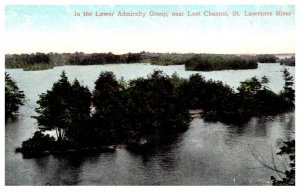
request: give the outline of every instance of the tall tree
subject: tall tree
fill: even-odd
[[[124,88],[117,80],[115,76],[112,72],[102,72],[99,76],[95,83],[95,90],[93,91],[92,102],[94,108],[94,112],[93,119],[95,130],[99,138],[95,138],[98,144],[107,144],[112,142],[116,142],[120,141],[122,137],[125,137],[126,133],[124,132],[126,124],[124,116],[125,112],[124,104],[122,95]]]
[[[283,72],[283,76],[285,83],[283,89],[284,90],[280,93],[283,98],[288,104],[290,107],[294,107],[295,97],[295,91],[293,87],[294,83],[294,79],[293,77],[287,69],[286,68],[281,72]]]
[[[5,73],[5,117],[6,121],[9,117],[11,117],[18,112],[20,106],[24,105],[25,100],[25,96],[23,91],[19,90],[19,88],[14,80],[10,77],[8,73]]]
[[[63,71],[60,78],[58,82],[54,83],[51,90],[41,94],[40,98],[37,102],[40,106],[35,110],[39,115],[34,117],[38,122],[39,127],[42,131],[49,130],[56,130],[57,138],[60,142],[64,138],[66,131],[72,130],[73,127],[82,119],[89,117],[90,109],[90,99],[91,95],[89,91],[86,87],[81,86],[76,79],[72,86],[69,82],[65,72]]]
[[[81,85],[77,79],[76,78],[71,87],[71,91],[72,95],[69,99],[69,103],[71,116],[72,121],[71,124],[66,131],[66,135],[69,140],[71,140],[75,141],[79,144],[81,144],[79,140],[81,134],[84,134],[84,132],[91,131],[87,129],[90,118],[91,110],[91,94],[88,88]]]
[[[275,169],[274,171],[278,173],[281,178],[279,179],[277,179],[273,176],[271,176],[272,184],[275,185],[295,185],[295,140],[291,140],[289,141],[285,141],[283,146],[280,147],[280,151],[276,154],[282,156],[286,156],[282,158],[288,158],[284,160],[286,161],[284,162],[288,162],[288,169],[284,171],[285,172]],[[281,176],[282,174],[283,176],[283,177]]]
[[[172,83],[170,78],[162,73],[162,71],[154,71],[147,79],[141,78],[130,82],[130,86],[127,91],[127,100],[126,104],[128,111],[128,118],[130,121],[130,126],[134,131],[137,137],[140,137],[152,135],[156,135],[163,132],[168,133],[174,133],[182,131],[188,123],[190,119],[186,107],[182,101],[177,96],[175,88]]]

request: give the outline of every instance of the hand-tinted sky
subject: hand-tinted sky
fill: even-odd
[[[163,5],[155,6],[140,5],[136,6],[58,6],[26,6],[8,5],[5,9],[5,53],[57,52],[73,52],[77,51],[90,52],[109,52],[120,53],[145,51],[156,52],[179,52],[212,53],[293,53],[295,48],[295,6],[251,5],[233,6],[216,5],[178,6],[174,5],[170,6]],[[152,11],[157,12],[167,12],[169,17],[131,17],[74,17],[74,11],[81,12],[88,11],[93,13],[98,12],[134,12],[142,11],[148,14]],[[171,12],[189,12],[198,11],[202,12],[207,11],[215,12],[226,11],[230,14],[234,11],[239,11],[242,16],[238,17],[231,16],[225,17],[207,17],[203,16],[197,17],[171,17]],[[250,12],[264,11],[274,12],[278,11],[291,12],[291,16],[283,17],[274,16],[270,17],[249,17],[243,16],[245,11]]]

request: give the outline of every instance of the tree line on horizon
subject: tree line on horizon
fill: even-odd
[[[252,69],[257,68],[257,63],[275,63],[280,61],[275,55],[269,54],[258,55],[252,56],[248,55],[216,54],[197,54],[189,53],[191,54],[169,53],[150,53],[148,52],[132,53],[123,54],[119,55],[111,53],[95,53],[87,54],[82,52],[68,53],[47,53],[49,54],[39,53],[25,54],[5,54],[5,68],[22,68],[25,70],[40,70],[53,68],[54,66],[67,65],[92,65],[138,63],[150,63],[156,65],[175,65],[184,64],[187,70],[198,70],[202,71],[234,69]],[[281,64],[291,65],[287,59],[285,60],[280,60]]]
[[[291,66],[295,66],[295,56],[293,56],[289,58],[280,59],[280,64],[283,65]]]

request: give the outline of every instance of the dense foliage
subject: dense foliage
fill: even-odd
[[[278,59],[275,55],[267,54],[263,54],[265,55],[258,55],[257,58],[257,62],[262,63],[276,63]]]
[[[246,55],[235,55],[213,54],[200,54],[188,53],[184,54],[178,53],[150,53],[145,51],[138,53],[129,53],[117,55],[110,52],[108,53],[91,53],[89,54],[81,52],[69,53],[53,53],[51,52],[47,54],[43,53],[25,54],[9,54],[5,55],[5,64],[6,68],[22,68],[25,70],[39,70],[53,68],[54,66],[65,65],[93,65],[110,64],[133,63],[149,63],[157,65],[173,65],[184,64],[187,70],[207,71],[214,70],[237,69],[252,69],[257,68],[257,62],[264,63],[275,63],[279,59],[274,55],[258,55],[254,56]],[[294,65],[295,61],[294,57],[288,59],[282,60],[279,62],[289,65]]]
[[[283,72],[283,78],[285,82],[283,89],[280,93],[281,98],[283,99],[286,105],[285,104],[285,108],[294,108],[295,102],[295,91],[293,86],[294,84],[294,79],[292,75],[291,75],[287,69],[284,69]]]
[[[41,131],[36,131],[33,136],[33,137],[23,142],[22,141],[22,146],[21,148],[17,148],[17,151],[22,152],[24,152],[25,156],[27,155],[31,157],[37,157],[43,155],[46,151],[50,151],[54,149],[56,144],[55,142],[55,138],[48,135],[44,135]]]
[[[129,88],[127,89],[125,94],[126,98],[126,107],[129,113],[127,117],[130,129],[133,129],[134,135],[140,137],[154,135],[177,133],[185,129],[190,120],[187,108],[184,102],[180,100],[181,98],[176,95],[176,90],[170,78],[166,76],[160,71],[154,71],[153,74],[149,75],[147,79],[141,78],[134,80],[129,83]]]
[[[41,53],[37,52],[39,53],[31,54],[22,54],[18,55],[16,54],[10,55],[6,55],[5,58],[5,64],[6,68],[24,68],[24,70],[39,70],[52,68],[54,66],[50,63],[50,59],[49,54]]]
[[[248,57],[244,56],[244,57],[233,55],[219,55],[205,54],[201,54],[193,57],[192,58],[185,61],[185,66],[186,70],[207,71],[215,70],[236,69],[253,69],[257,68],[257,62],[254,60]]]
[[[76,79],[72,85],[69,82],[65,72],[63,72],[58,82],[54,83],[52,89],[40,95],[40,99],[38,101],[39,107],[35,110],[39,115],[34,117],[38,122],[39,128],[44,131],[47,130],[55,130],[57,135],[58,140],[60,141],[64,138],[65,134],[73,134],[69,133],[73,128],[89,117],[90,113],[91,95],[88,88],[81,86]]]
[[[23,91],[19,90],[19,88],[14,80],[10,77],[8,73],[5,73],[5,118],[6,120],[9,118],[14,116],[18,111],[20,106],[24,105],[25,100],[25,96]]]
[[[27,54],[21,54],[5,55],[5,64],[6,68],[22,68],[25,70],[40,70],[52,68],[55,66],[64,65],[88,65],[105,64],[128,63],[139,63],[142,61],[142,57],[141,53],[129,53],[120,55],[116,55],[111,53],[97,53],[87,54],[80,52],[76,52],[72,54],[70,53],[51,53],[53,52],[47,54],[43,53]]]
[[[40,115],[33,117],[37,119],[39,127],[42,131],[51,130],[56,131],[58,141],[68,140],[72,146],[82,147],[86,146],[91,147],[115,144],[132,140],[133,137],[137,142],[140,138],[163,133],[174,133],[181,132],[189,122],[189,117],[187,109],[183,103],[181,105],[179,98],[175,93],[175,88],[170,78],[164,75],[160,71],[156,71],[146,79],[141,78],[127,83],[121,81],[117,81],[113,73],[109,72],[102,72],[99,76],[95,83],[95,88],[92,95],[86,87],[81,86],[77,80],[71,85],[64,71],[61,75],[61,78],[54,84],[51,90],[46,93],[41,94],[38,102],[39,106],[35,111]],[[90,107],[92,107],[92,114],[90,114]]]
[[[281,59],[280,62],[281,65],[294,66],[295,66],[295,56],[291,56],[293,57]]]
[[[205,71],[233,69],[254,69],[258,66],[257,62],[262,63],[276,63],[278,60],[282,64],[293,66],[295,66],[295,57],[287,58],[279,60],[276,56],[272,54],[256,55],[247,55],[203,54],[185,53],[187,54],[177,53],[152,53],[143,51],[139,53],[129,53],[117,55],[110,52],[108,53],[91,53],[89,54],[81,52],[69,53],[53,53],[51,52],[47,54],[43,53],[25,54],[9,54],[5,55],[5,64],[6,68],[22,68],[25,70],[40,70],[52,68],[55,66],[64,65],[94,65],[111,64],[134,63],[150,63],[156,65],[180,65],[184,64],[187,70]]]
[[[133,144],[141,144],[158,142],[171,134],[178,134],[185,130],[190,121],[188,109],[202,109],[204,118],[208,120],[219,120],[226,123],[238,123],[243,122],[252,116],[274,114],[293,109],[295,96],[293,86],[293,78],[288,71],[284,69],[283,76],[285,84],[283,89],[278,95],[267,88],[268,79],[264,76],[260,79],[254,77],[242,82],[237,91],[219,81],[206,80],[199,74],[192,75],[189,79],[184,79],[175,74],[168,76],[159,71],[155,71],[146,78],[140,78],[127,82],[123,80],[118,81],[112,72],[101,72],[95,83],[95,87],[91,95],[87,87],[83,87],[76,79],[72,85],[63,71],[61,78],[53,85],[52,89],[40,95],[38,102],[39,106],[36,110],[38,114],[37,119],[40,130],[56,130],[58,143],[64,144],[64,148],[98,147],[122,143]]]
[[[224,122],[233,123],[243,122],[253,116],[264,115],[271,115],[286,111],[294,108],[294,101],[295,97],[293,85],[293,78],[286,69],[283,72],[283,77],[285,81],[285,85],[282,91],[278,95],[269,89],[266,85],[269,81],[267,77],[262,77],[261,80],[255,77],[248,79],[241,83],[236,92],[230,87],[219,81],[205,80],[200,74],[191,75],[188,81],[184,80],[182,82],[178,88],[178,93],[184,103],[186,103],[189,109],[203,109],[204,113],[204,118],[208,120],[220,120]]]
[[[92,141],[93,145],[99,145],[117,143],[121,142],[123,139],[127,138],[128,134],[126,130],[126,120],[124,117],[127,112],[125,107],[125,103],[123,94],[125,87],[121,83],[117,81],[115,75],[111,72],[102,72],[99,76],[95,83],[95,88],[93,92],[92,99],[92,105],[94,109],[92,120],[92,124],[93,132],[91,137],[87,136],[88,142]]]
[[[76,54],[71,54],[68,60],[69,64],[74,65],[89,65],[102,64],[129,63],[139,63],[141,60],[141,54],[137,53],[130,53],[121,55],[117,55],[110,53],[94,53],[90,54],[78,53],[74,53]]]
[[[271,176],[272,184],[277,186],[280,185],[295,185],[295,140],[289,140],[291,141],[286,141],[282,147],[280,147],[280,151],[276,154],[282,156],[287,156],[288,158],[289,165],[289,169],[284,172],[284,177],[277,179],[273,176]]]

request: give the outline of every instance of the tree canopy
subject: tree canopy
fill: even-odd
[[[136,135],[143,136],[165,132],[169,133],[176,132],[180,132],[180,130],[184,129],[189,122],[189,115],[185,104],[180,99],[176,94],[176,90],[170,78],[162,73],[162,71],[154,71],[147,79],[141,78],[134,80],[129,83],[129,87],[126,92],[127,108],[129,112],[128,117],[130,123],[130,127],[134,128]]]
[[[242,82],[236,91],[219,81],[207,80],[202,76],[198,74],[191,75],[189,79],[184,79],[175,74],[171,76],[166,75],[161,71],[156,70],[146,78],[139,78],[127,82],[123,79],[118,80],[112,72],[101,72],[95,83],[95,87],[91,94],[88,88],[83,86],[76,79],[71,85],[64,70],[58,81],[54,83],[51,89],[41,95],[38,101],[39,107],[35,109],[38,114],[36,118],[41,131],[52,130],[56,131],[58,143],[63,143],[64,148],[98,147],[123,143],[130,144],[143,142],[154,143],[164,139],[166,135],[177,135],[185,130],[191,119],[189,109],[202,109],[204,120],[221,121],[227,123],[243,123],[251,117],[261,115],[270,115],[287,111],[294,108],[294,99],[293,78],[287,70],[282,71],[285,84],[281,94],[276,94],[267,87],[268,80],[265,76],[260,79],[253,77]],[[44,138],[37,135],[33,141]]]
[[[293,56],[289,58],[280,59],[280,64],[282,65],[291,66],[295,66],[295,62],[296,64],[295,60],[295,56]]]
[[[123,98],[124,87],[122,85],[116,78],[112,72],[102,72],[99,76],[95,83],[95,88],[92,95],[92,103],[94,110],[92,119],[93,127],[95,133],[92,137],[96,144],[101,144],[116,143],[122,141],[127,136],[126,127],[127,123],[125,118],[126,110],[124,105],[126,103]]]
[[[253,69],[257,68],[257,63],[254,58],[244,56],[230,55],[224,55],[204,54],[198,54],[189,59],[188,58],[185,62],[185,66],[186,70],[205,71],[219,70],[234,69]]]
[[[24,92],[20,90],[15,81],[10,77],[8,73],[5,73],[5,118],[6,120],[9,118],[14,116],[18,111],[20,106],[24,105],[25,101],[25,97]]]
[[[58,82],[54,83],[52,89],[40,95],[40,99],[36,102],[40,105],[36,110],[39,116],[35,116],[38,122],[39,128],[44,131],[47,130],[56,130],[58,140],[62,140],[65,135],[66,131],[72,129],[74,125],[84,119],[89,117],[90,113],[90,93],[88,88],[81,86],[79,82],[76,79],[72,85],[69,82],[65,72],[63,71],[60,78]]]
[[[284,162],[288,162],[288,166],[289,168],[282,173],[281,171],[279,174],[283,174],[284,176],[279,179],[273,176],[271,176],[272,184],[277,186],[286,185],[295,185],[295,140],[293,139],[294,140],[285,141],[283,146],[280,147],[280,151],[276,154],[278,155],[287,157],[287,160]],[[277,169],[276,171],[278,172]]]
[[[283,99],[287,102],[288,106],[287,106],[288,108],[293,107],[294,107],[295,97],[295,91],[293,87],[294,83],[294,78],[286,68],[282,71],[283,73],[283,78],[285,82],[284,84],[283,91],[281,91],[280,95],[281,95]]]

